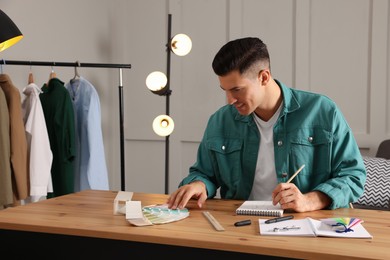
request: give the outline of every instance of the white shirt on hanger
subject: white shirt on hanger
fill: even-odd
[[[31,83],[23,89],[23,93],[25,97],[22,103],[23,118],[25,127],[28,149],[30,183],[30,190],[31,202],[37,201],[43,196],[47,196],[47,192],[53,192],[51,169],[53,157],[51,149],[44,115],[39,96],[41,91],[35,83]]]

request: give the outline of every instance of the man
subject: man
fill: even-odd
[[[299,212],[346,207],[361,196],[366,178],[366,173],[363,161],[355,139],[351,130],[343,115],[334,102],[325,96],[289,88],[272,77],[267,47],[260,39],[248,37],[231,41],[224,45],[215,56],[212,65],[214,71],[218,76],[221,88],[226,93],[228,104],[222,107],[211,116],[198,150],[197,161],[190,169],[189,175],[183,179],[176,191],[171,194],[167,202],[172,209],[185,207],[190,199],[197,199],[197,205],[201,208],[207,198],[214,198],[219,187],[221,198],[247,200],[272,200],[275,205],[279,203],[283,209],[289,209]],[[285,182],[303,165],[305,165],[301,172],[289,183]]]

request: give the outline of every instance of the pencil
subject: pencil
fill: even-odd
[[[305,166],[305,164],[303,164],[289,179],[287,182],[288,183],[290,183],[295,177],[300,171],[301,173],[301,171]]]

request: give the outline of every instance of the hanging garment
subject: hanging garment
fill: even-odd
[[[46,125],[50,143],[50,147],[53,155],[53,160],[51,169],[51,173],[53,186],[53,193],[48,193],[48,198],[60,196],[74,192],[74,169],[75,147],[75,134],[74,113],[72,103],[68,92],[64,86],[64,82],[63,82],[57,78],[52,78],[47,84],[45,83],[41,89],[44,92],[39,95],[45,118]]]
[[[99,96],[94,86],[82,76],[71,80],[65,86],[69,92],[74,108],[75,114],[76,136],[76,143],[75,176],[75,191],[90,189],[109,190],[108,176],[105,157],[103,139],[101,127],[101,116]]]
[[[50,147],[50,143],[49,139],[44,115],[39,95],[42,92],[35,83],[31,83],[23,89],[23,93],[25,97],[22,103],[23,119],[25,126],[28,149],[29,168],[30,180],[30,190],[31,202],[36,202],[43,196],[47,196],[47,192],[53,192],[51,173],[51,169],[53,157]]]
[[[18,88],[14,86],[10,78],[7,74],[0,74],[0,86],[4,92],[7,102],[9,114],[10,132],[11,170],[13,194],[16,201],[26,199],[28,195],[28,180],[27,145],[21,107],[21,96]]]
[[[8,110],[7,103],[3,90],[0,87],[0,209],[4,206],[8,205],[13,203],[13,195],[11,175],[10,154],[10,150],[9,119],[9,114]]]

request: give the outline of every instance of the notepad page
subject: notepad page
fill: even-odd
[[[259,227],[261,235],[278,236],[309,236],[313,237],[316,236],[307,218],[303,219],[295,220],[288,220],[275,223],[267,224],[265,223],[266,219],[259,219]]]
[[[313,229],[317,236],[335,237],[354,238],[372,238],[372,235],[364,228],[362,224],[358,224],[352,227],[353,231],[351,232],[340,232],[342,233],[335,232],[335,228],[319,220],[311,219],[313,218],[308,218],[311,224]]]

